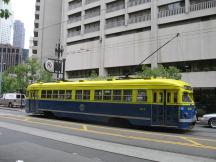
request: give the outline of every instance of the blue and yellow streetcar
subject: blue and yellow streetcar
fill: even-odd
[[[45,115],[52,114],[56,116],[88,121],[101,122],[120,121],[126,121],[133,125],[146,126],[154,126],[171,127],[185,130],[190,129],[194,126],[196,119],[196,111],[193,99],[193,91],[190,85],[182,81],[176,80],[155,78],[157,79],[136,79],[118,80],[88,81],[82,80],[75,82],[64,82],[42,83],[36,83],[28,86],[27,91],[26,113],[43,114]]]

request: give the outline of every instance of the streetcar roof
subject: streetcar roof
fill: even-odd
[[[85,80],[65,82],[60,81],[60,82],[39,83],[35,83],[28,86],[28,89],[35,88],[53,88],[61,85],[62,87],[73,86],[88,86],[92,87],[97,86],[114,86],[118,85],[122,86],[129,85],[133,86],[131,85],[155,86],[163,86],[182,87],[189,87],[191,86],[187,83],[180,80],[169,79],[157,78],[153,78],[149,79],[134,79],[116,80]]]

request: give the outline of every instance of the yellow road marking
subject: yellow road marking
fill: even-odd
[[[84,131],[88,131],[88,129],[86,125],[82,125]]]
[[[171,144],[185,146],[201,148],[216,150],[216,147],[213,146],[203,145],[192,140],[187,137],[175,136],[170,135],[168,136],[181,138],[183,139],[192,143],[187,143],[171,141],[156,139],[142,137],[130,136],[113,133],[106,132],[93,130],[87,129],[87,125],[82,125],[80,124],[78,125],[83,127],[81,128],[77,128],[65,126],[49,124],[47,123],[36,122],[24,119],[25,120],[9,117],[4,117],[0,116],[2,118],[10,119],[14,120],[23,121],[29,123],[38,124],[43,125],[50,126],[67,129],[79,131],[84,131],[92,133],[99,134],[108,135],[118,137],[129,139],[131,139],[147,141],[161,143]],[[132,131],[135,132],[137,131]],[[152,134],[154,133],[149,133]],[[95,127],[94,125],[93,127]]]
[[[205,146],[193,140],[188,137],[180,137],[183,139],[187,141],[192,143],[192,144],[196,145]]]

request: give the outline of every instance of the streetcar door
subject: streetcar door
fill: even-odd
[[[166,93],[166,100],[165,117],[165,125],[170,126],[177,126],[178,124],[178,117],[179,107],[177,103],[178,103],[178,91],[176,90],[167,90]]]
[[[152,90],[152,125],[157,126],[165,125],[164,124],[165,108],[165,97],[166,91],[164,90]]]
[[[38,102],[38,91],[36,90],[32,90],[34,91],[30,91],[30,95],[31,99],[29,105],[30,112],[34,113],[34,111],[35,113],[37,108]]]

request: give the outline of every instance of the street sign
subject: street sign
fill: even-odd
[[[44,67],[46,71],[53,73],[54,71],[54,64],[53,60],[48,60],[44,63]]]

